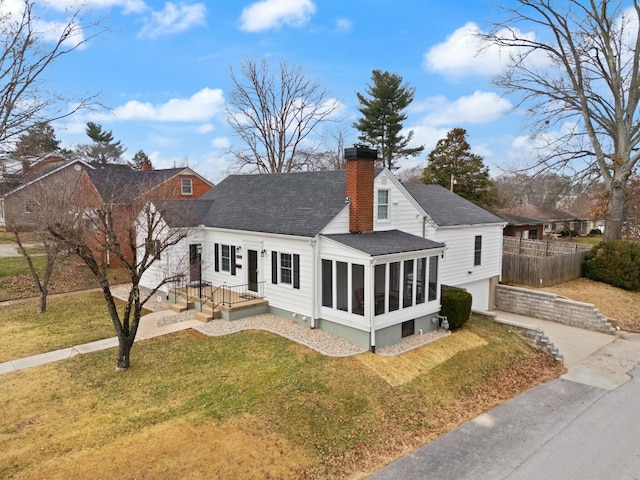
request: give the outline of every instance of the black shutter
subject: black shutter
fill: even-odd
[[[231,246],[231,254],[230,252],[231,257],[230,262],[231,273],[234,277],[236,274],[236,248],[235,246]]]
[[[294,254],[293,257],[293,287],[296,289],[300,289],[300,257],[298,254]]]
[[[215,243],[214,248],[214,263],[215,267],[214,267],[216,272],[219,272],[219,244]]]
[[[272,284],[276,284],[278,283],[277,278],[278,280],[278,254],[276,251],[272,251],[271,259],[272,267]]]

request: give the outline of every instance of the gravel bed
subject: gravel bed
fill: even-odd
[[[271,314],[264,314],[233,321],[221,320],[213,320],[203,325],[194,327],[194,330],[210,336],[219,336],[246,330],[262,330],[271,332],[302,344],[327,356],[344,357],[360,354],[369,350],[344,338],[319,329],[312,329],[288,319]],[[389,356],[398,355],[414,349],[449,335],[449,331],[438,329],[422,335],[411,337],[397,344],[376,350],[377,354]]]
[[[365,353],[368,349],[341,337],[320,329],[314,329],[291,320],[272,314],[263,314],[232,321],[224,320],[213,320],[193,328],[197,331],[208,336],[220,336],[247,330],[262,330],[277,334],[296,342],[304,345],[327,356],[344,357]],[[378,349],[376,353],[385,356],[392,356],[404,353],[449,335],[449,331],[438,329],[422,335],[410,337],[394,345]],[[195,319],[196,310],[190,310],[185,312],[166,316],[158,320],[158,326],[162,326]],[[144,308],[153,311],[167,310],[170,306],[164,295],[158,294],[162,299],[158,303],[154,297],[146,303]],[[130,285],[125,284],[112,287],[111,291],[115,297],[126,301],[130,290]],[[149,295],[147,289],[141,288],[141,296]]]

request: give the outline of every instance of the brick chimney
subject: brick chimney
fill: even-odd
[[[153,169],[152,163],[149,161],[140,164],[140,170],[143,171],[149,171]]]
[[[377,159],[377,150],[358,145],[351,148],[345,148],[346,172],[346,196],[350,199],[349,220],[349,229],[350,233],[360,233],[373,231],[374,186],[375,166],[375,162]]]

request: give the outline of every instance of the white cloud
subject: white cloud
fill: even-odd
[[[418,111],[426,113],[421,123],[436,126],[462,124],[460,123],[475,124],[490,123],[502,117],[512,109],[512,104],[506,99],[492,92],[475,91],[472,95],[461,97],[452,102],[443,96],[431,97],[412,106],[414,111]]]
[[[138,35],[141,38],[157,38],[161,36],[169,35],[183,32],[194,26],[205,24],[206,6],[202,3],[187,5],[182,3],[178,5],[171,2],[167,2],[162,11],[153,11]]]
[[[492,76],[500,73],[510,60],[513,53],[517,53],[514,48],[503,48],[493,45],[486,45],[478,35],[482,33],[477,24],[470,22],[455,31],[443,42],[429,49],[423,56],[423,67],[428,70],[452,77],[466,77],[471,75]],[[514,28],[513,30],[502,29],[496,35],[511,39],[514,35],[531,40],[535,39],[535,33],[523,33]],[[541,55],[531,55],[528,60],[541,64],[546,62]]]
[[[307,23],[316,9],[315,4],[310,0],[264,0],[254,3],[243,9],[240,20],[241,22],[240,28],[245,31],[251,32],[255,32],[267,30],[274,28],[279,28],[284,25],[295,27],[299,27]]]
[[[203,134],[209,133],[213,131],[214,130],[214,126],[210,123],[205,123],[196,128],[196,133]]]
[[[222,90],[205,88],[186,99],[173,98],[163,104],[155,105],[132,100],[113,110],[110,115],[100,115],[98,119],[130,121],[131,120],[140,120],[164,122],[205,122],[212,118],[224,108],[224,100]]]
[[[339,32],[350,32],[352,29],[353,25],[352,21],[346,18],[337,18],[335,22],[335,30]]]
[[[220,138],[215,138],[211,143],[213,147],[220,149],[226,149],[230,148],[231,144],[230,140],[226,137],[218,137]]]
[[[101,8],[122,7],[124,13],[140,13],[148,8],[143,0],[86,0],[81,4],[85,7],[98,9]],[[69,8],[73,8],[78,6],[77,0],[49,0],[48,5],[57,10],[64,11]]]

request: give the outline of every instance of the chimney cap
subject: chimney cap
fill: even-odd
[[[351,148],[345,148],[344,155],[344,159],[369,159],[378,160],[378,151],[365,145],[360,145],[356,144]]]

